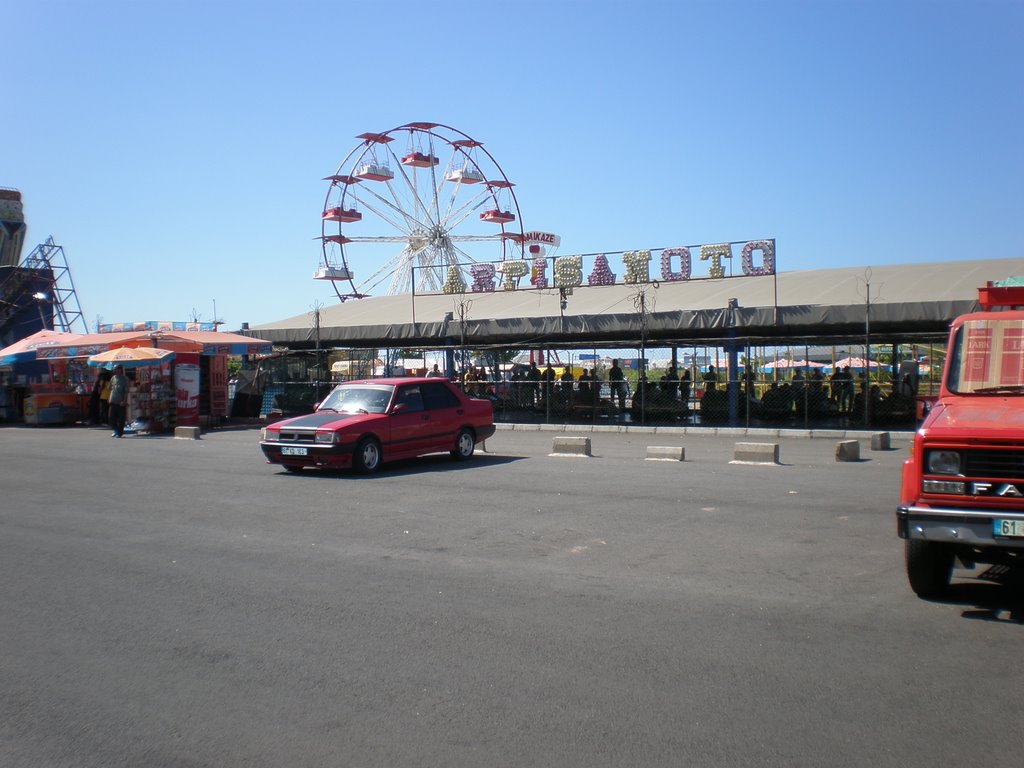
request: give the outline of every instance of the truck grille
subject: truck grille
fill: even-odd
[[[965,464],[963,475],[970,477],[981,477],[1015,479],[1024,479],[1024,450],[1008,450],[972,449],[964,452]]]

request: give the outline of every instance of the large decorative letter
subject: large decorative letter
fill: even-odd
[[[554,267],[555,287],[574,287],[582,285],[582,256],[566,256],[555,259]]]
[[[502,269],[503,277],[502,286],[505,291],[515,290],[518,286],[518,280],[529,273],[528,263],[524,260],[502,261]]]
[[[743,274],[751,276],[770,275],[775,273],[774,241],[770,240],[748,241],[742,249],[741,259]],[[762,252],[762,267],[753,267],[753,253],[756,249]]]
[[[446,281],[443,286],[443,292],[447,294],[464,293],[466,289],[465,282],[458,267],[454,265],[450,265],[448,269]]]
[[[532,260],[531,279],[531,284],[537,288],[548,288],[548,283],[546,274],[547,260],[545,257],[537,257]]]
[[[717,244],[715,245],[702,245],[700,251],[700,260],[705,261],[710,260],[709,277],[714,278],[720,278],[725,277],[725,271],[722,265],[722,258],[732,259],[731,244]]]
[[[651,258],[650,250],[642,250],[635,252],[624,252],[622,255],[622,260],[626,268],[624,279],[624,283],[630,284],[641,283],[646,283],[650,281],[649,272],[649,265]]]
[[[677,281],[685,281],[690,279],[691,273],[691,255],[688,247],[671,248],[664,249],[661,254],[661,280],[666,282]],[[677,255],[680,259],[680,272],[673,272],[671,268],[671,259]]]
[[[495,290],[495,268],[493,264],[489,263],[473,264],[470,269],[473,280],[472,287],[472,292],[490,292]]]
[[[595,259],[594,267],[588,278],[588,284],[592,286],[611,285],[615,285],[616,276],[610,269],[607,258],[605,254],[600,254]]]

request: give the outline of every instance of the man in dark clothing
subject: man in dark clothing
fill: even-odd
[[[717,387],[718,379],[718,375],[714,366],[709,364],[707,371],[703,377],[705,391],[714,391]]]
[[[113,429],[112,437],[119,438],[123,437],[125,422],[125,412],[128,390],[128,381],[122,365],[117,365],[114,369],[114,373],[110,382],[109,411],[110,422]]]
[[[619,359],[613,359],[612,366],[609,371],[609,381],[613,398],[617,398],[618,404],[620,410],[625,410],[625,403],[628,392],[623,372],[619,365]]]

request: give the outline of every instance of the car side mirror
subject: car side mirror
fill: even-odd
[[[404,403],[397,403],[392,409],[392,413],[396,414],[404,412],[408,410],[408,405]]]

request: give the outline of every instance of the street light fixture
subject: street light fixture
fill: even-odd
[[[46,329],[48,328],[43,309],[43,304],[50,301],[50,295],[44,292],[40,291],[33,294],[31,297],[37,301],[37,308],[39,312],[42,328]],[[52,319],[51,321],[51,327],[52,325]]]

